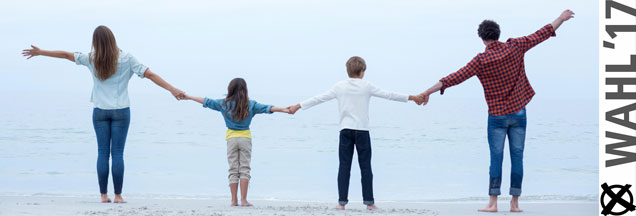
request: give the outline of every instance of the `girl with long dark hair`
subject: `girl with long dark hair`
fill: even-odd
[[[226,133],[227,149],[227,156],[229,167],[229,173],[228,177],[232,200],[230,206],[238,206],[238,200],[237,193],[240,181],[241,197],[241,206],[252,206],[246,199],[251,168],[250,165],[252,149],[252,141],[251,132],[249,127],[252,119],[256,114],[279,112],[289,113],[290,109],[261,104],[255,101],[249,99],[247,87],[245,80],[241,78],[235,78],[229,83],[227,96],[222,99],[213,99],[197,97],[186,95],[185,99],[192,100],[201,103],[204,107],[221,112],[228,129]]]

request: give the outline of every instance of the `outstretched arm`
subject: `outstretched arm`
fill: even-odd
[[[421,97],[423,97],[423,101],[422,105],[426,105],[428,103],[429,97],[432,94],[438,91],[442,88],[443,84],[442,82],[439,82],[437,83],[425,91],[420,94]]]
[[[568,9],[568,10],[563,11],[561,15],[555,20],[551,23],[555,31],[559,28],[562,23],[572,18],[573,18],[574,12]]]
[[[199,103],[203,104],[204,100],[204,98],[192,96],[189,95],[185,95],[184,99],[188,100],[192,100]]]
[[[289,107],[285,108],[280,107],[272,106],[270,110],[270,112],[279,112],[288,113],[288,114],[290,113],[290,109]]]
[[[172,95],[178,100],[186,99],[184,98],[186,97],[185,92],[184,92],[174,87],[161,78],[160,76],[147,69],[144,73],[144,77],[149,79],[155,83],[157,85],[171,92]]]
[[[35,56],[41,55],[46,56],[66,59],[70,61],[75,62],[74,56],[73,53],[65,51],[56,51],[42,50],[38,47],[31,45],[31,49],[24,49],[22,53],[24,55],[22,56],[27,56],[27,60]]]
[[[333,87],[326,92],[320,95],[315,96],[300,103],[288,107],[286,108],[290,110],[289,114],[293,114],[301,108],[306,109],[319,104],[336,98],[336,93]]]

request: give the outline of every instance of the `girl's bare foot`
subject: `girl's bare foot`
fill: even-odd
[[[121,194],[116,194],[114,199],[114,203],[128,203],[122,198]]]
[[[511,205],[510,210],[510,212],[522,212],[524,211],[520,209],[519,206],[518,200],[519,196],[513,196],[512,200],[511,198],[510,207]]]
[[[336,206],[335,209],[340,210],[345,210],[345,205],[340,205],[340,204]]]
[[[379,208],[377,206],[373,205],[367,205],[367,209],[370,210],[378,210]]]
[[[104,203],[110,203],[111,201],[110,197],[109,199],[107,195],[108,194],[101,194],[101,202]]]
[[[246,200],[242,200],[241,202],[241,206],[244,207],[249,207],[254,206]]]
[[[477,210],[480,212],[496,212],[498,211],[497,206],[497,198],[499,198],[495,195],[491,195],[490,198],[489,203],[485,208],[479,209]]]

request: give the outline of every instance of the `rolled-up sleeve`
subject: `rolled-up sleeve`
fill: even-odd
[[[86,54],[79,52],[75,52],[74,55],[75,62],[78,66],[79,65],[89,66],[89,56]]]
[[[537,31],[527,36],[511,39],[511,41],[515,42],[517,46],[525,52],[540,43],[546,40],[550,37],[552,36],[552,37],[556,36],[555,31],[552,25],[548,24],[543,27]]]
[[[148,67],[140,63],[139,62],[134,56],[130,55],[129,57],[129,61],[128,61],[130,65],[129,66],[132,72],[141,78],[143,78],[145,73],[148,68]]]
[[[263,114],[263,113],[267,114],[271,114],[271,108],[274,106],[270,105],[267,105],[256,102],[254,102],[253,110],[252,110],[254,114]]]
[[[473,76],[478,74],[482,68],[481,63],[479,59],[479,55],[471,60],[468,64],[460,69],[456,72],[449,75],[441,79],[440,82],[443,84],[440,90],[440,94],[444,94],[444,90],[447,88],[461,83]]]
[[[221,111],[221,100],[223,99],[218,100],[212,99],[206,97],[203,102],[202,105],[204,108],[209,108],[213,110],[220,111]]]

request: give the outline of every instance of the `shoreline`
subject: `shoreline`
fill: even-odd
[[[241,215],[365,215],[369,214],[390,215],[486,215],[506,215],[515,214],[508,211],[509,205],[507,200],[499,200],[499,213],[480,213],[476,210],[486,204],[482,201],[450,202],[397,201],[379,201],[375,203],[382,209],[376,211],[368,211],[361,202],[351,201],[345,211],[334,210],[336,202],[306,200],[302,201],[250,199],[254,207],[230,207],[228,197],[186,198],[173,198],[161,197],[155,198],[127,196],[128,204],[100,203],[98,196],[93,197],[72,195],[52,196],[43,195],[21,196],[14,196],[0,195],[0,215],[22,215],[26,216],[35,215],[153,215],[161,216],[180,215],[191,215],[195,216],[204,215],[222,216]],[[523,215],[560,215],[569,216],[594,215],[598,212],[597,201],[574,201],[570,200],[540,201],[522,201],[520,205],[524,211]]]

